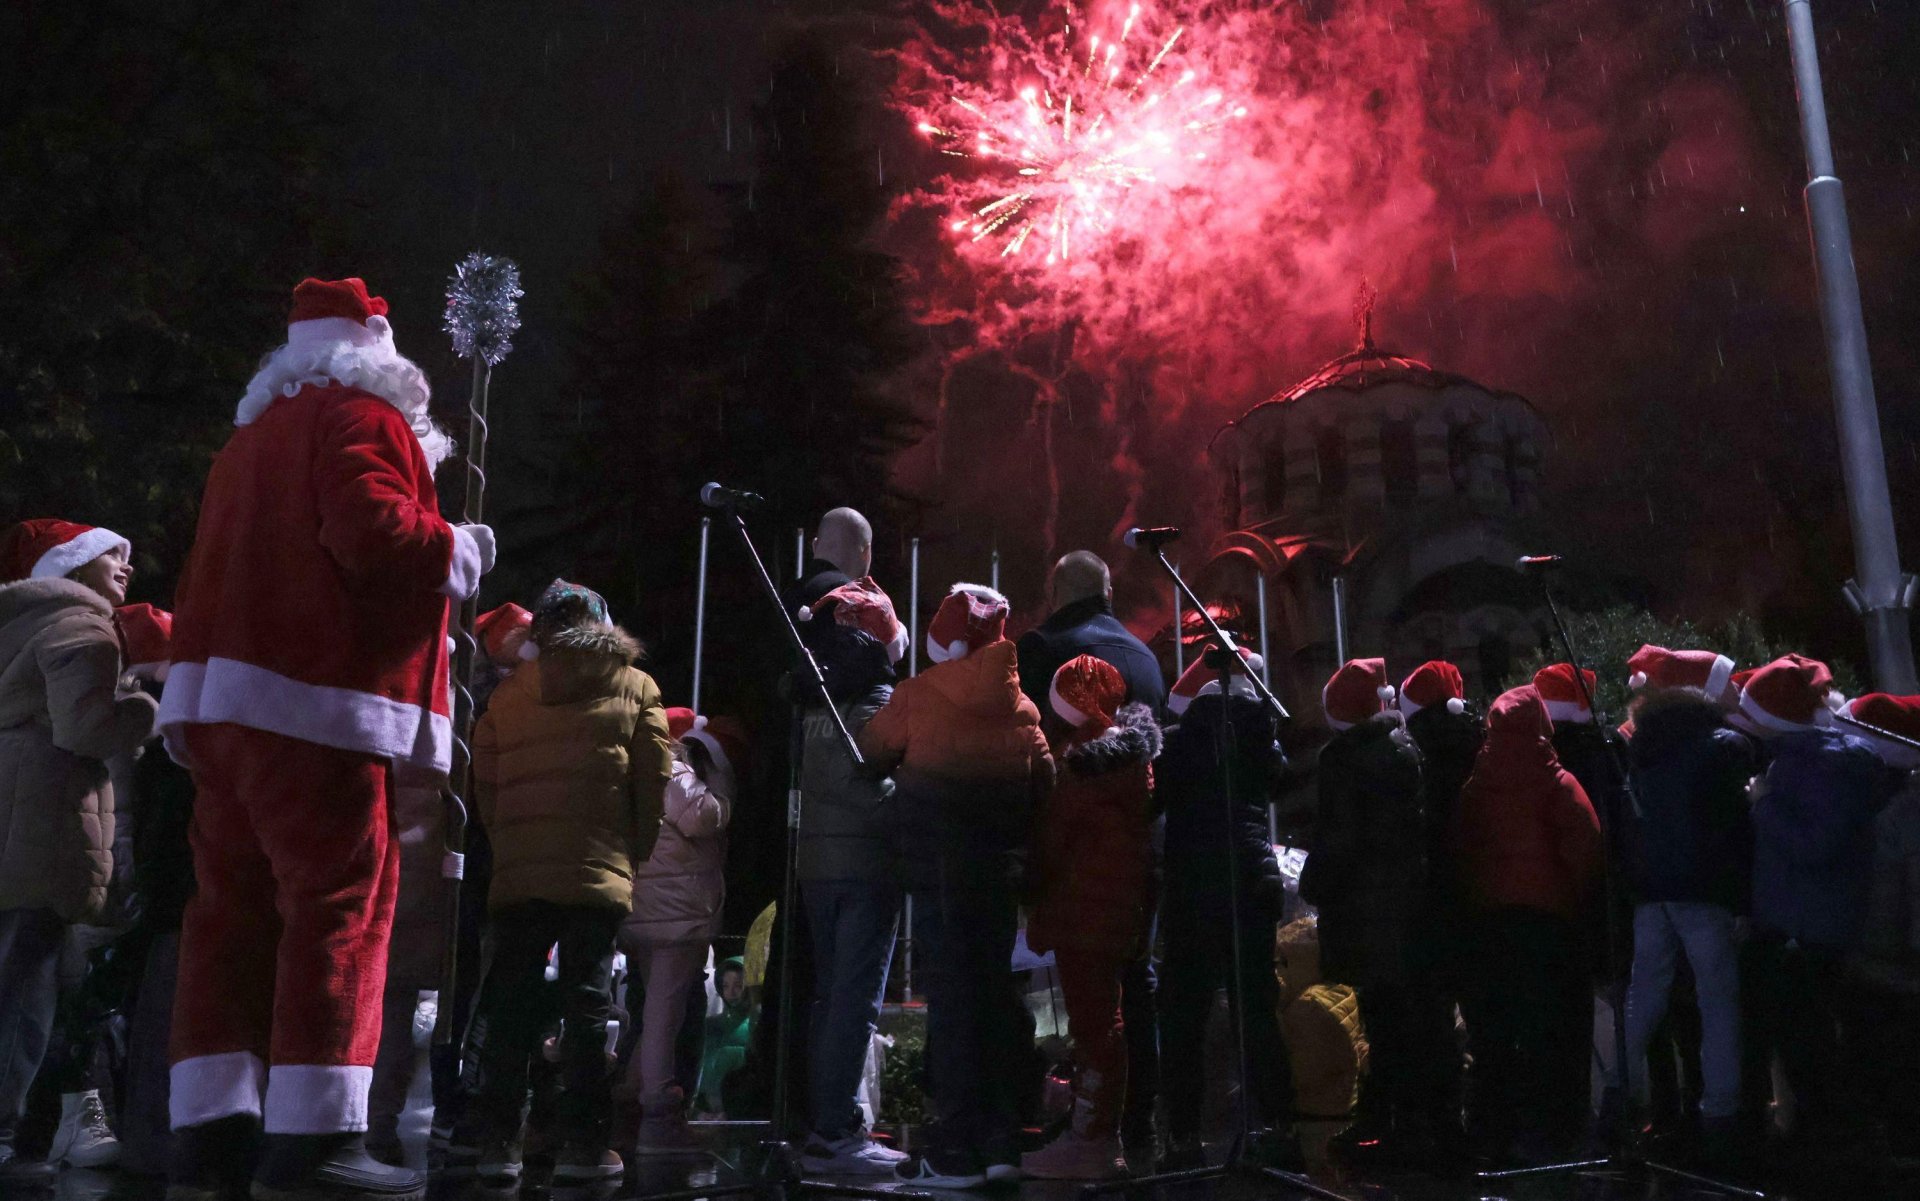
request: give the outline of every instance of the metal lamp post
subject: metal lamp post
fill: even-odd
[[[1822,321],[1826,337],[1846,496],[1855,550],[1857,578],[1845,586],[1846,599],[1865,622],[1871,670],[1878,689],[1897,694],[1914,694],[1916,681],[1909,615],[1919,581],[1901,571],[1870,361],[1842,182],[1836,176],[1809,0],[1783,0],[1810,181],[1803,190],[1813,247]]]

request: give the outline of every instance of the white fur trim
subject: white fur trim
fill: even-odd
[[[720,741],[707,730],[707,722],[704,716],[696,717],[694,726],[683,738],[699,741],[709,751],[716,765],[731,775],[735,772],[731,761]]]
[[[1169,712],[1176,716],[1183,715],[1190,705],[1193,698],[1177,692],[1169,693],[1166,703]]]
[[[1426,707],[1413,701],[1402,691],[1394,702],[1403,716],[1410,717]]]
[[[1058,716],[1076,730],[1087,724],[1089,715],[1078,709],[1063,699],[1058,691],[1057,682],[1050,682],[1048,695],[1051,707]]]
[[[930,660],[936,664],[965,658],[969,652],[969,646],[963,639],[944,644],[937,642],[930,630],[926,640],[926,649]]]
[[[127,539],[104,527],[95,527],[43,553],[33,566],[30,578],[62,578],[103,555],[117,549],[126,557],[131,556],[131,547]]]
[[[469,531],[458,525],[450,527],[453,536],[448,575],[438,591],[456,601],[464,601],[477,593],[481,577],[485,570],[483,557],[478,542]]]
[[[1648,677],[1646,673],[1636,671],[1629,676],[1628,683],[1629,690],[1638,690],[1646,686],[1648,682]]]
[[[244,1114],[258,1117],[261,1113],[267,1073],[265,1063],[257,1056],[244,1050],[184,1058],[170,1067],[169,1115],[172,1128],[176,1130],[225,1117]]]
[[[1552,701],[1542,699],[1550,718],[1556,724],[1583,724],[1590,723],[1595,719],[1592,711],[1579,701]]]
[[[539,645],[529,636],[521,645],[516,653],[519,659],[526,662],[536,661],[540,655]]]
[[[895,633],[886,648],[890,664],[897,664],[905,655],[910,645],[911,636],[905,626],[896,622]]]
[[[296,395],[303,387],[336,384],[365,391],[387,401],[407,419],[431,465],[436,466],[452,452],[452,440],[431,418],[429,410],[431,387],[424,373],[418,366],[397,352],[383,318],[371,318],[369,323],[378,322],[386,334],[368,345],[344,339],[328,340],[299,339],[289,341],[269,354],[249,382],[236,410],[235,425],[251,425],[275,400]],[[359,330],[359,324],[340,317],[294,324],[302,326],[339,320]]]
[[[1459,715],[1464,713],[1466,708],[1466,703],[1461,697],[1450,697],[1446,703],[1446,709],[1450,714]]]
[[[269,1069],[263,1117],[265,1134],[321,1134],[359,1132],[367,1130],[368,1096],[373,1073],[372,1066],[350,1065],[275,1065]]]
[[[356,690],[305,683],[252,664],[217,657],[204,662],[174,662],[157,721],[171,757],[190,767],[181,728],[191,724],[233,723],[323,745],[394,759],[444,774],[451,769],[451,719],[412,704]]]
[[[1326,720],[1329,727],[1336,732],[1341,732],[1352,729],[1355,723],[1346,722],[1335,718],[1329,713],[1325,713]]]
[[[1831,714],[1823,710],[1816,713],[1814,722],[1804,724],[1791,721],[1772,714],[1751,697],[1749,690],[1743,689],[1739,699],[1739,709],[1755,726],[1754,732],[1763,737],[1779,734],[1809,732],[1831,724]]]
[[[1709,673],[1704,688],[1705,697],[1716,704],[1721,704],[1735,666],[1732,660],[1726,655],[1717,655]]]
[[[960,582],[951,586],[948,596],[963,592],[969,593],[980,599],[1003,606],[1010,607],[1007,597],[997,590],[987,585]]]
[[[803,623],[809,622],[813,619],[814,613],[812,606],[802,605],[796,615],[798,622]]]
[[[393,340],[390,326],[383,317],[371,317],[366,325],[351,318],[335,316],[291,322],[288,326],[288,345],[306,345],[335,342],[345,342],[358,347],[370,347],[380,345],[383,341],[390,346]]]

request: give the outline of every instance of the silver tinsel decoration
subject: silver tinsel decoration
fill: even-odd
[[[489,367],[496,365],[512,350],[511,338],[520,325],[516,302],[523,294],[517,265],[508,259],[475,252],[461,260],[448,284],[444,327],[451,336],[456,355],[462,358],[482,358]]]

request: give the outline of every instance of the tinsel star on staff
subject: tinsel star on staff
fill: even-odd
[[[523,295],[517,266],[510,260],[474,251],[457,265],[448,285],[444,323],[456,354],[472,363],[462,520],[469,524],[482,522],[487,481],[485,462],[489,432],[488,416],[491,370],[512,350],[512,337],[520,326],[517,302]],[[459,922],[459,894],[472,783],[471,739],[475,705],[472,690],[478,654],[474,630],[478,609],[478,593],[461,603],[451,683],[454,691],[454,764],[444,795],[447,813],[442,875],[448,882],[446,933],[435,1041],[443,1046],[452,1039]]]

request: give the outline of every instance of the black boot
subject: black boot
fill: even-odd
[[[260,1154],[260,1120],[250,1115],[235,1115],[173,1131],[168,1177],[167,1201],[241,1201],[248,1196],[248,1188]]]
[[[357,1132],[319,1135],[267,1134],[264,1152],[250,1191],[254,1201],[345,1201],[356,1197],[378,1201],[414,1201],[424,1195],[427,1180],[424,1173],[379,1162],[366,1153],[363,1136]]]

